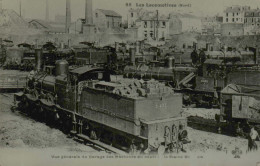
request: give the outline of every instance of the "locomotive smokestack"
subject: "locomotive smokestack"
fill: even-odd
[[[195,42],[193,42],[193,46],[194,50],[197,50],[197,43]]]
[[[206,43],[206,50],[209,51],[210,51],[210,43]]]
[[[136,47],[135,47],[136,49],[136,53],[139,54],[140,52],[140,45],[138,40],[136,43]]]
[[[68,48],[72,47],[71,46],[71,39],[68,39]]]
[[[43,54],[42,49],[40,49],[36,48],[35,51],[35,62],[36,62],[35,66],[35,70],[37,71],[41,71],[42,69],[42,62]]]
[[[93,24],[92,9],[92,0],[86,0],[85,7],[85,21],[86,19],[85,24],[91,24],[92,25]]]
[[[64,49],[65,45],[64,47],[64,43],[63,40],[60,44],[60,48],[63,49]]]
[[[168,69],[172,69],[175,65],[175,58],[173,57],[168,57],[166,60],[166,66]]]
[[[135,65],[135,48],[130,48],[130,57],[132,65]]]
[[[228,49],[226,45],[224,45],[224,52],[227,52],[227,48]]]
[[[119,43],[117,42],[115,42],[115,49],[117,53],[119,49],[118,46]]]
[[[46,15],[45,20],[48,21],[49,21],[49,0],[46,0]]]
[[[70,10],[71,6],[70,8],[71,4],[71,0],[66,0],[66,28],[65,29],[66,33],[69,33],[69,29],[71,22],[71,8]]]

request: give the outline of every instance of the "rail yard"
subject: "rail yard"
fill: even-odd
[[[239,31],[234,34],[225,35],[225,24],[220,23],[218,28],[223,30],[220,34],[216,32],[210,35],[204,29],[198,32],[193,26],[191,31],[173,31],[182,20],[181,18],[190,15],[171,13],[166,17],[157,10],[155,12],[129,9],[126,22],[122,23],[122,16],[111,10],[96,9],[93,13],[92,6],[92,0],[85,0],[84,19],[79,18],[72,25],[71,20],[71,0],[66,0],[66,17],[55,17],[55,23],[48,19],[48,0],[46,0],[46,21],[35,19],[28,21],[28,27],[25,20],[14,12],[2,8],[2,0],[0,0],[0,21],[6,21],[0,28],[0,152],[25,151],[36,154],[47,153],[51,160],[70,159],[139,159],[182,159],[199,159],[207,158],[216,160],[218,155],[224,159],[228,158],[237,159],[254,157],[250,162],[255,162],[255,155],[259,155],[260,136],[260,36],[248,33],[242,36]],[[58,19],[65,23],[62,32],[59,32]],[[7,33],[8,25],[11,31],[23,31],[21,35]],[[5,166],[1,162],[8,158],[5,153],[0,159],[0,166]],[[11,23],[20,26],[19,30],[11,28]],[[249,8],[238,8],[250,12]],[[203,19],[196,17],[190,17],[194,20]],[[250,29],[243,28],[243,33]],[[128,7],[132,4],[126,3]],[[228,22],[229,18],[223,20]]]

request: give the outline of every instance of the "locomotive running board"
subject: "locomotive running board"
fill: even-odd
[[[97,140],[93,140],[88,137],[88,136],[81,134],[80,134],[75,135],[79,138],[80,138],[92,143],[93,144],[97,145],[105,149],[115,153],[118,154],[122,155],[126,155],[129,153],[126,153],[126,152],[111,146],[101,142]]]

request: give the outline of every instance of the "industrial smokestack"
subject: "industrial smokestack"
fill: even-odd
[[[49,0],[46,0],[46,16],[45,20],[48,21],[49,21]]]
[[[133,66],[135,65],[135,48],[130,48],[130,59]]]
[[[1,13],[3,8],[2,7],[2,0],[0,0],[0,11]]]
[[[19,5],[19,12],[21,18],[22,16],[22,4],[21,0],[20,0]]]
[[[0,48],[2,48],[2,38],[0,38]]]
[[[71,22],[71,9],[70,8],[71,0],[66,0],[66,30],[65,28],[66,33],[69,33],[69,29]]]
[[[86,22],[84,23],[89,24],[93,24],[92,9],[92,0],[86,0],[85,9],[85,18]]]

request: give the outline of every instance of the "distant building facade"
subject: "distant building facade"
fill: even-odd
[[[235,23],[239,24],[244,23],[245,12],[251,9],[250,8],[249,6],[229,6],[231,7],[227,7],[224,11],[223,19],[223,23]]]
[[[259,34],[260,30],[260,9],[253,9],[245,12],[244,30],[245,35],[255,35]]]
[[[202,31],[202,23],[201,18],[195,16],[190,14],[171,13],[170,13],[169,18],[169,33],[170,35],[183,33],[186,32],[197,32],[201,33]]]
[[[218,15],[211,17],[208,16],[203,18],[202,19],[202,34],[205,35],[220,35],[221,27],[221,25],[223,21],[223,17]]]
[[[105,31],[107,29],[113,29],[120,28],[122,25],[122,16],[114,11],[110,10],[97,9],[94,11],[93,22],[98,31]]]
[[[162,41],[168,38],[169,36],[169,19],[167,16],[161,15],[158,12],[154,11],[149,11],[141,9],[130,9],[127,16],[128,20],[128,29],[125,31],[128,33],[132,33],[132,35],[136,38],[140,40],[162,40]]]
[[[127,16],[127,20],[128,28],[135,27],[136,25],[136,20],[141,19],[147,11],[145,11],[145,10],[141,8],[134,9],[130,8],[132,9],[129,9]]]

